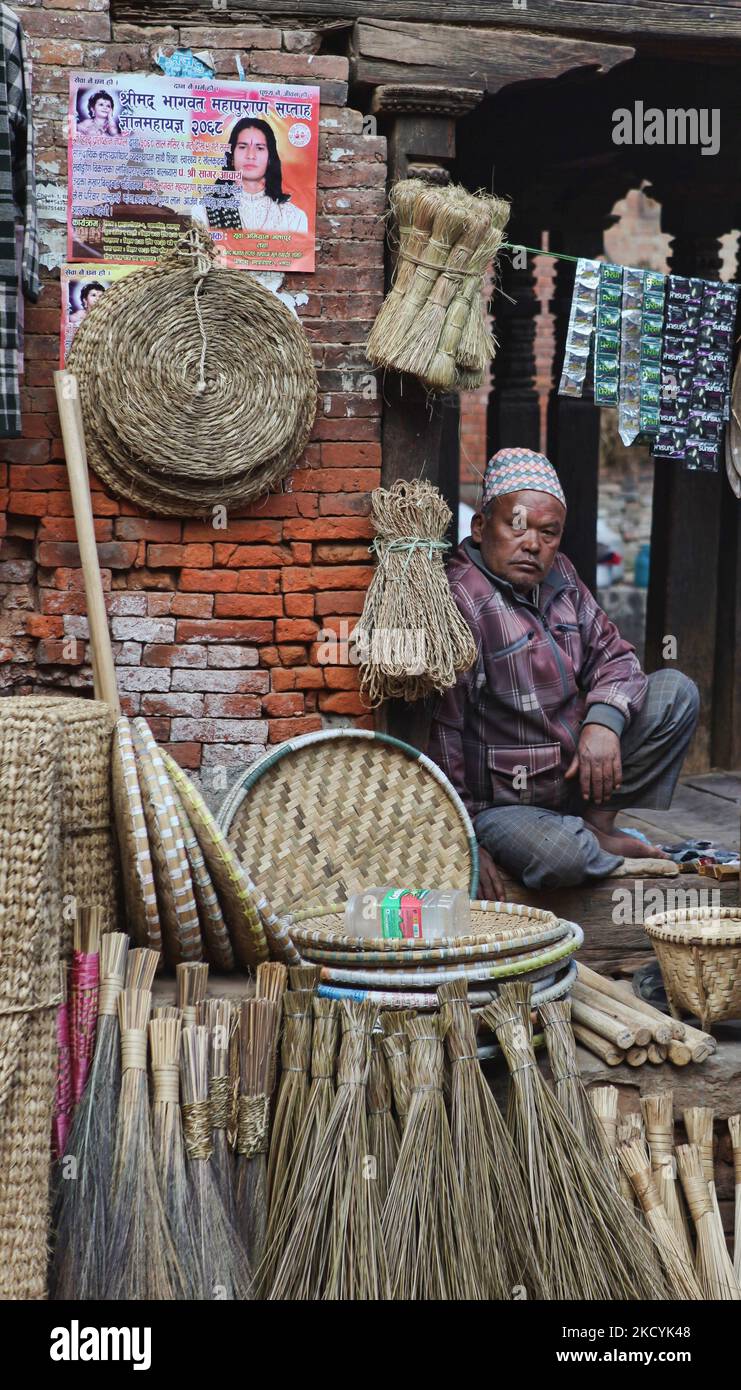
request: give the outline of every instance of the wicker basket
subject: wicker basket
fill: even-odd
[[[680,1008],[698,1016],[703,1030],[722,1020],[741,1018],[741,909],[723,908],[701,908],[656,914],[645,919],[644,928],[652,941],[660,966],[672,1015],[679,1018]]]

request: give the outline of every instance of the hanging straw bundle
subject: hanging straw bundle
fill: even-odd
[[[701,1151],[697,1144],[679,1145],[676,1154],[678,1167],[687,1206],[695,1226],[697,1241],[697,1274],[706,1299],[741,1301],[741,1291],[735,1277],[722,1226],[716,1219],[716,1212],[708,1184]]]
[[[100,936],[104,910],[101,906],[78,907],[73,930],[73,952],[70,982],[70,1038],[73,1102],[74,1106],[78,1105],[84,1091],[94,1051],[98,1003]]]
[[[258,1271],[264,1252],[268,1212],[267,1179],[267,1157],[269,1142],[271,1077],[274,1073],[274,1062],[281,1016],[280,1003],[273,999],[253,997],[242,1001],[239,1032],[240,1048],[240,1088],[237,1135],[237,1180],[236,1203],[237,1225],[252,1271]]]
[[[281,1049],[282,1070],[275,1109],[268,1165],[268,1188],[270,1209],[276,1203],[280,1204],[289,1175],[292,1157],[301,1127],[308,1099],[311,1052],[312,1012],[312,990],[287,990],[283,997],[283,1035]]]
[[[62,1170],[55,1215],[56,1245],[52,1276],[53,1297],[64,1300],[98,1300],[104,1297],[110,1228],[110,1194],[114,1130],[120,1091],[120,1047],[118,999],[124,984],[129,940],[124,933],[114,932],[103,934],[100,951],[100,984],[98,996],[98,1025],[93,1061],[84,1094],[77,1111],[65,1151],[75,1159],[68,1181]]]
[[[484,316],[482,282],[487,267],[494,259],[502,241],[504,228],[509,216],[509,205],[503,200],[486,198],[479,195],[470,209],[467,221],[467,233],[460,239],[446,271],[448,277],[453,273],[458,282],[454,296],[448,304],[434,351],[424,370],[424,380],[431,386],[440,390],[471,389],[474,377],[483,379],[484,371],[495,354],[495,342]]]
[[[358,628],[363,637],[360,666],[361,692],[372,707],[388,698],[402,698],[411,702],[453,686],[459,673],[472,667],[477,655],[472,632],[456,607],[448,584],[442,556],[449,544],[444,538],[453,514],[437,488],[426,482],[398,480],[390,489],[378,488],[372,494],[372,511],[376,536],[372,547],[379,561],[370,584]]]
[[[198,1254],[192,1217],[192,1203],[187,1179],[180,1103],[179,1058],[180,1054],[181,1022],[178,1010],[166,1006],[156,1012],[160,1015],[149,1022],[149,1035],[153,1086],[152,1107],[153,1149],[160,1192],[184,1281],[187,1299],[198,1298],[200,1290],[195,1275],[198,1265]]]
[[[315,1149],[314,1159],[293,1208],[289,1233],[269,1295],[270,1300],[378,1300],[388,1298],[388,1278],[376,1184],[367,1180],[365,1166],[368,1144],[365,1093],[369,1069],[371,1037],[377,1014],[373,1004],[342,1000],[341,1011],[343,1033],[337,1068],[337,1088],[331,1114]]]
[[[383,1209],[398,1158],[400,1143],[399,1132],[392,1113],[392,1088],[380,1039],[375,1034],[372,1039],[371,1054],[367,1092],[368,1130],[369,1152],[374,1162],[374,1179],[378,1188],[379,1208]]]
[[[438,203],[437,189],[419,179],[399,180],[392,187],[389,194],[391,224],[396,228],[397,242],[397,260],[392,288],[383,303],[371,330],[366,348],[368,360],[376,365],[387,366],[392,364],[393,354],[400,352],[404,345],[409,320],[412,316],[408,294],[415,275],[418,261],[422,258],[428,243]]]
[[[501,1195],[501,1181],[494,1170],[498,1156],[493,1151],[486,1117],[486,1084],[478,1061],[475,1023],[468,1001],[468,982],[463,978],[439,987],[437,991],[445,1033],[446,1046],[450,1067],[450,1126],[456,1168],[466,1212],[466,1223],[473,1240],[482,1293],[488,1299],[502,1299],[510,1296],[511,1285],[502,1245],[507,1238],[509,1224],[507,1208],[497,1200]],[[519,1176],[516,1163],[512,1176],[515,1181]]]
[[[195,1278],[199,1298],[208,1299],[244,1300],[250,1298],[252,1279],[245,1252],[228,1218],[212,1165],[211,1112],[208,1095],[209,1043],[208,1030],[200,1025],[183,1028],[181,1040],[181,1106],[184,1138],[189,1170],[193,1222],[199,1258]]]
[[[694,1259],[687,1222],[678,1188],[674,1141],[673,1091],[641,1097],[641,1105],[652,1168],[660,1197],[688,1263],[692,1264]]]
[[[571,1000],[565,999],[544,1003],[538,1011],[543,1025],[547,1051],[555,1086],[556,1098],[584,1143],[599,1163],[604,1162],[604,1145],[593,1107],[590,1103],[578,1069],[575,1040],[571,1027]]]
[[[733,1151],[735,1188],[734,1263],[734,1273],[741,1287],[741,1114],[736,1114],[729,1117],[728,1123]]]
[[[230,1044],[232,1029],[232,1010],[228,1000],[211,998],[203,1001],[198,1008],[198,1022],[207,1028],[209,1040],[209,1100],[212,1129],[212,1165],[227,1215],[234,1225],[236,1218],[232,1164],[227,1137],[231,1100],[231,1085],[229,1073]]]
[[[147,1080],[147,1029],[151,1006],[151,992],[125,988],[118,999],[121,1042],[121,1083],[112,1178],[111,1216],[108,1250],[106,1298],[116,1300],[170,1300],[185,1297],[186,1281],[171,1235],[160,1192],[153,1152]]]
[[[650,1165],[649,1157],[644,1143],[637,1137],[620,1145],[618,1152],[620,1163],[633,1188],[650,1230],[673,1297],[682,1300],[702,1300],[703,1293],[696,1277],[692,1260],[688,1260],[686,1250],[679,1238],[662,1202]]]
[[[656,1279],[653,1244],[615,1190],[603,1165],[594,1159],[540,1075],[532,1045],[531,986],[518,982],[502,985],[500,996],[483,1010],[484,1022],[495,1031],[511,1073],[509,1123],[527,1178],[539,1266],[549,1299],[653,1299],[665,1296],[663,1281]]]
[[[485,1281],[478,1274],[473,1232],[469,1228],[470,1207],[466,1206],[458,1176],[443,1092],[445,1023],[439,1015],[411,1017],[409,1023],[411,1102],[394,1175],[383,1212],[382,1227],[387,1258],[392,1298],[399,1300],[467,1300],[484,1298]]]
[[[181,1012],[183,1028],[196,1025],[199,1005],[205,1000],[208,983],[209,968],[208,963],[181,963],[176,965],[176,998],[177,1006]]]
[[[725,1241],[723,1224],[717,1198],[714,1173],[714,1144],[713,1135],[714,1113],[711,1107],[687,1107],[683,1113],[683,1120],[690,1144],[696,1145],[699,1151],[704,1173],[708,1186],[716,1229],[717,1241]]]
[[[394,1106],[400,1135],[405,1127],[410,1101],[409,1062],[409,1046],[406,1028],[411,1012],[404,1010],[384,1010],[379,1017],[382,1031],[382,1045],[387,1063],[392,1089]]]

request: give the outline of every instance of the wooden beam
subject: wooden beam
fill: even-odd
[[[443,24],[422,24],[375,18],[359,20],[354,27],[351,45],[351,79],[363,86],[409,82],[457,87],[479,87],[492,94],[511,84],[556,78],[580,68],[603,73],[634,56],[634,48],[624,44],[609,44],[502,29],[472,29]]]
[[[372,7],[375,18],[445,24],[449,26],[478,25],[492,26],[493,0],[372,0],[313,0],[281,0],[273,7],[259,9],[253,0],[229,0],[228,10],[215,7],[211,0],[112,0],[113,20],[147,24],[184,22],[214,25],[227,16],[227,23],[294,21],[317,28],[340,27],[366,17]],[[615,35],[627,40],[649,36],[684,39],[691,42],[741,40],[741,5],[735,0],[715,4],[712,0],[648,0],[529,0],[523,9],[507,4],[506,28],[559,31]]]

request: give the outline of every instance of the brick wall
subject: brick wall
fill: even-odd
[[[373,389],[362,347],[383,294],[383,223],[386,169],[384,139],[363,133],[363,116],[347,107],[347,59],[321,53],[318,33],[257,25],[167,28],[111,24],[107,0],[47,0],[15,7],[24,24],[33,57],[39,181],[61,183],[67,170],[63,128],[70,68],[156,72],[153,57],[160,46],[211,50],[219,76],[237,80],[236,54],[246,75],[319,83],[322,99],[316,273],[286,276],[286,289],[308,296],[298,310],[319,371],[319,409],[310,445],[283,490],[230,516],[226,531],[198,521],[154,518],[111,496],[92,478],[94,514],[122,700],[127,713],[147,715],[155,735],[191,770],[251,761],[264,746],[340,719],[370,725],[357,692],[357,669],[338,658],[335,665],[318,660],[317,636],[322,628],[348,634],[360,611],[369,578],[369,493],[380,481],[380,400]],[[54,401],[53,374],[58,354],[59,282],[51,272],[38,305],[26,307],[24,439],[0,442],[0,692],[91,688],[84,595]]]

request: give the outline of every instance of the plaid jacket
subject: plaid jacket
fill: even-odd
[[[473,631],[478,650],[477,661],[437,703],[428,753],[447,774],[473,816],[493,805],[530,804],[558,810],[566,807],[571,785],[563,781],[584,722],[599,722],[621,734],[631,717],[642,708],[648,683],[631,648],[579,578],[571,562],[560,553],[540,589],[537,605],[489,572],[470,537],[459,549],[447,572],[455,603]]]

